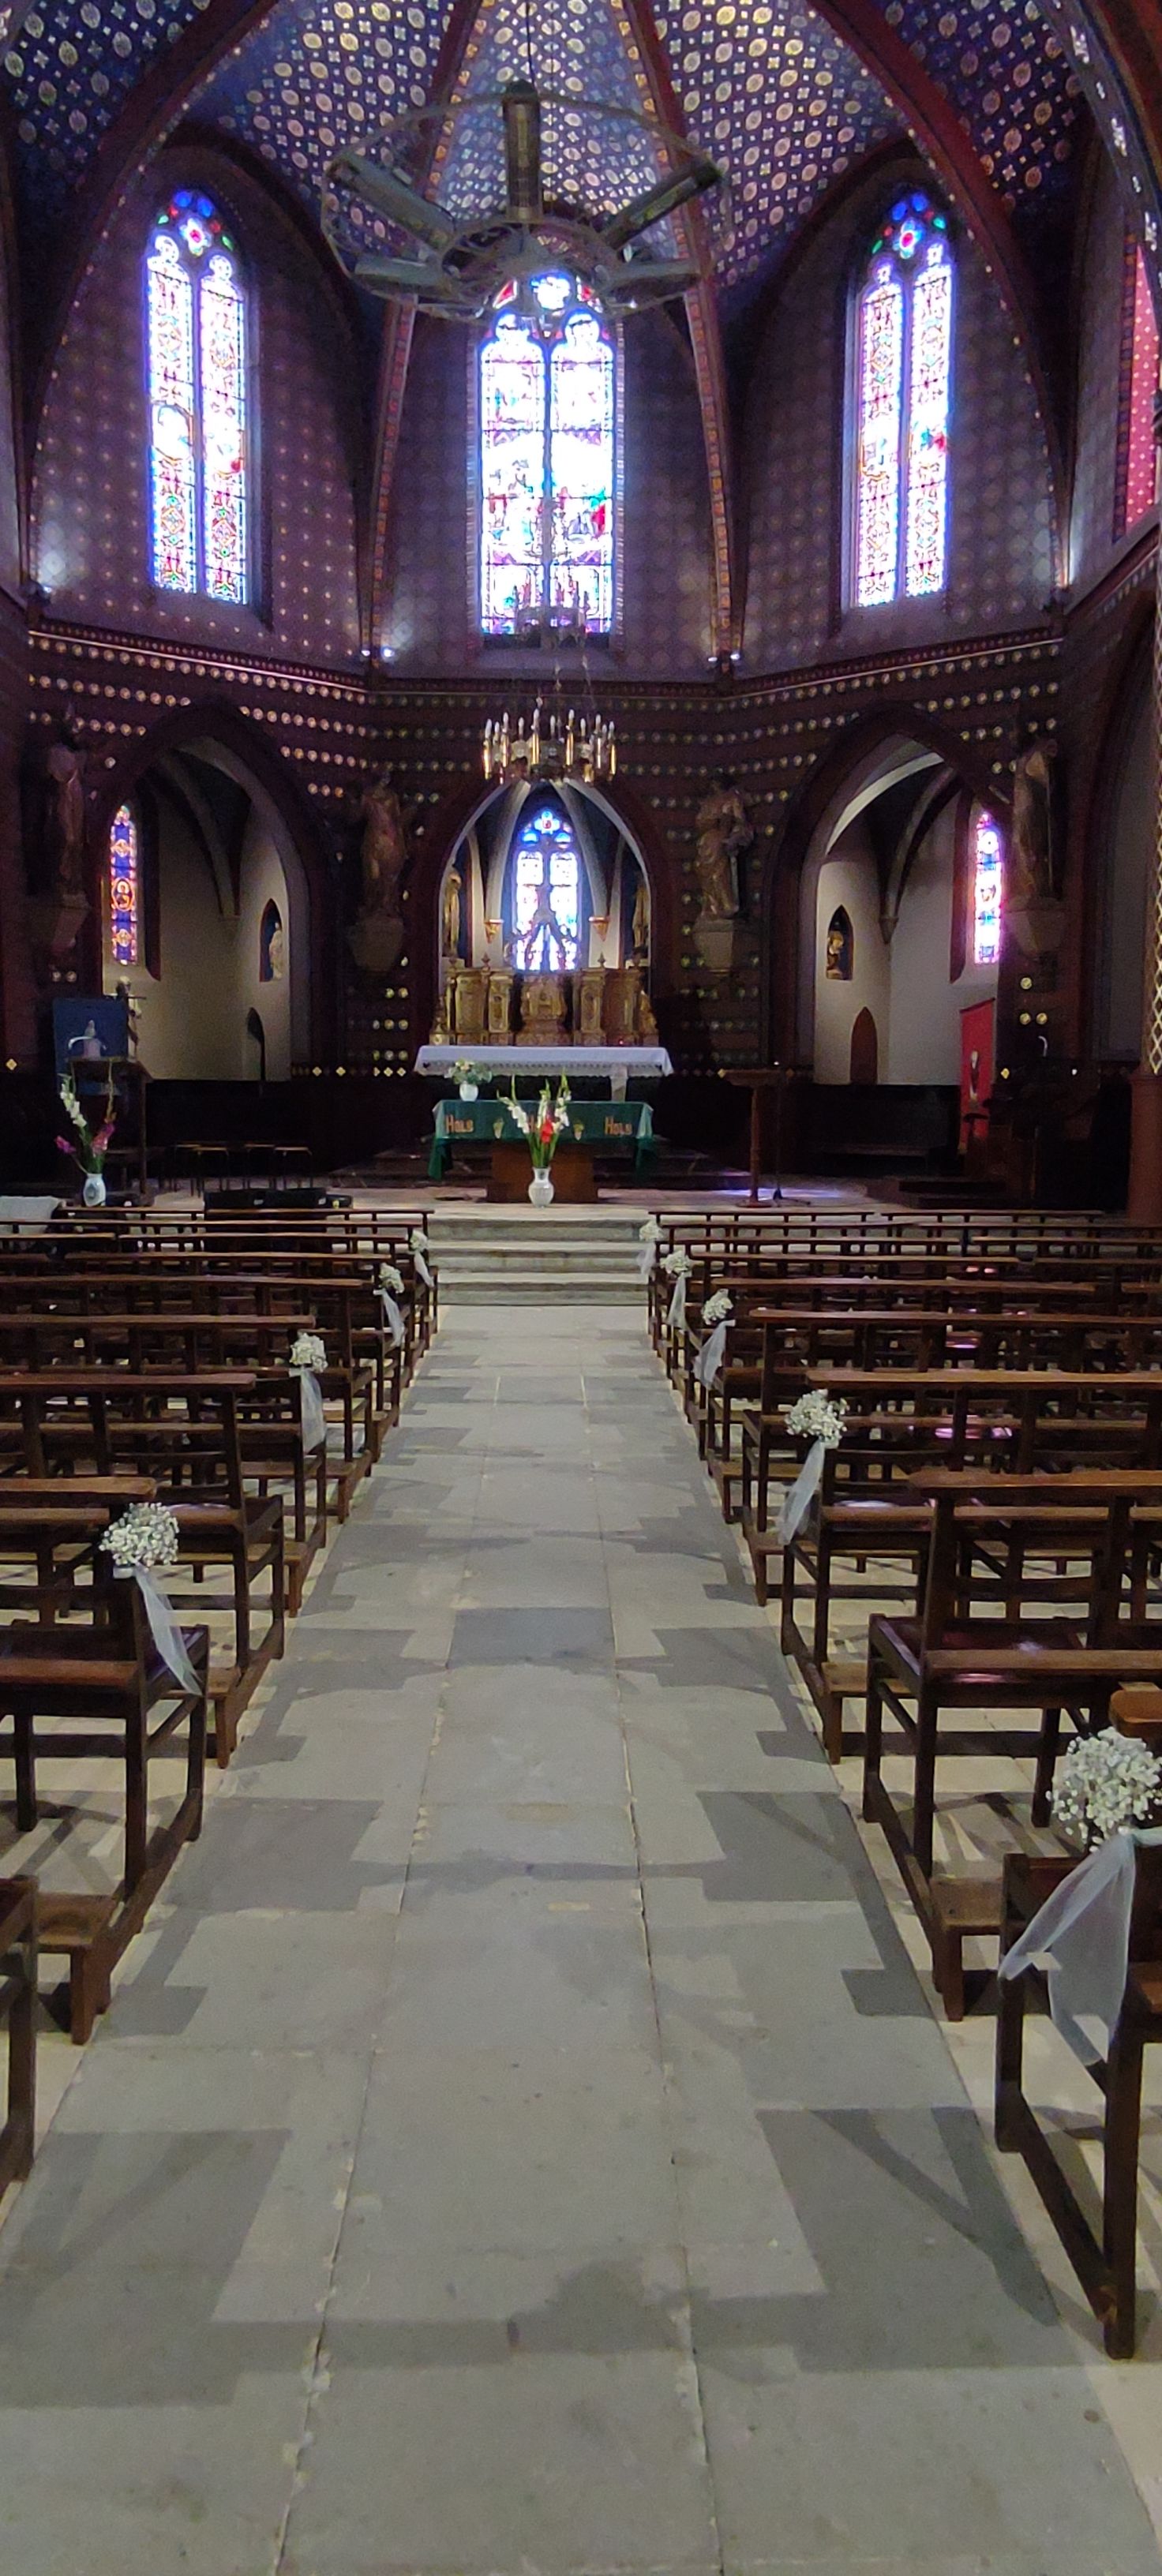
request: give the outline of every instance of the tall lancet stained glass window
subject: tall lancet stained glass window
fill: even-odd
[[[941,592],[946,578],[954,271],[946,217],[924,194],[914,193],[896,201],[871,250],[857,300],[855,334],[853,599],[860,607]]]
[[[971,844],[972,889],[972,959],[977,966],[996,964],[1000,959],[1003,882],[1003,847],[1000,831],[993,816],[986,811],[978,811],[974,819]]]
[[[484,634],[505,635],[536,627],[577,624],[592,633],[608,633],[613,626],[615,584],[616,350],[592,289],[565,271],[549,271],[520,286],[510,282],[497,299],[493,322],[479,350],[479,616]]]
[[[247,485],[247,312],[235,246],[210,200],[195,191],[179,190],[153,222],[145,260],[147,369],[150,422],[149,481],[151,570],[157,588],[240,604],[248,594],[249,500]]]
[[[514,952],[524,972],[549,972],[575,968],[580,964],[581,900],[581,860],[575,836],[565,814],[552,804],[541,804],[522,825],[514,841],[510,861],[510,896]]]
[[[109,833],[108,883],[111,955],[117,967],[132,968],[142,961],[141,879],[140,835],[133,805],[124,802],[114,814]]]

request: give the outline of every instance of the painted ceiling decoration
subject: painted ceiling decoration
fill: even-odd
[[[608,0],[480,0],[474,12],[459,0],[276,0],[206,82],[174,100],[174,122],[183,110],[241,140],[274,165],[317,217],[322,170],[343,149],[373,154],[384,126],[429,104],[441,61],[461,111],[433,158],[434,192],[458,214],[497,198],[504,172],[499,117],[478,101],[529,75],[564,102],[544,118],[544,186],[547,199],[607,214],[654,179],[664,162],[627,111],[658,113],[636,29],[642,14]],[[653,17],[659,54],[689,142],[728,170],[729,211],[714,221],[711,245],[718,280],[729,288],[778,256],[832,185],[877,145],[906,132],[908,119],[883,78],[837,28],[852,24],[852,9],[792,0],[662,0]],[[1062,29],[1050,27],[1037,0],[862,0],[862,22],[902,39],[958,119],[968,146],[1016,227],[1026,230],[1069,196],[1078,171],[1079,68]],[[16,133],[21,197],[41,226],[63,217],[137,83],[214,0],[38,0],[10,36],[3,67]],[[621,118],[585,116],[581,101],[609,102]],[[443,54],[453,20],[463,35],[450,70]]]

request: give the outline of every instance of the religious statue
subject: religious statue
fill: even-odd
[[[83,869],[85,830],[84,758],[68,731],[53,743],[48,751],[44,841],[50,894],[62,908],[84,903]]]
[[[1050,901],[1056,898],[1054,810],[1058,746],[1051,737],[1033,736],[1018,755],[1014,771],[1007,896],[1009,907]]]
[[[401,951],[405,934],[400,902],[400,884],[408,859],[405,818],[391,772],[387,770],[366,787],[355,810],[363,825],[360,847],[362,889],[358,917],[347,933],[350,950],[361,970],[378,975],[391,972]]]
[[[360,916],[366,919],[376,914],[399,917],[399,887],[408,856],[404,819],[400,799],[391,772],[387,770],[363,792],[358,811],[364,825],[361,843],[362,894]]]
[[[459,956],[461,935],[461,883],[458,870],[454,867],[450,870],[445,883],[442,904],[442,955],[449,959]]]
[[[831,918],[826,935],[825,974],[828,980],[850,981],[853,973],[853,941],[850,920],[843,907],[839,907]]]
[[[701,890],[701,917],[716,920],[736,920],[740,908],[738,857],[753,839],[753,828],[748,819],[739,789],[721,772],[716,773],[696,815],[696,870]]]
[[[650,902],[648,886],[645,876],[640,874],[634,901],[631,926],[631,949],[632,961],[643,965],[648,963],[650,943]]]

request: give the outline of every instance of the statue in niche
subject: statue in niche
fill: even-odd
[[[701,895],[701,917],[721,921],[737,919],[740,908],[738,858],[754,837],[738,787],[719,771],[699,806],[695,821],[696,845],[696,869]]]
[[[1052,738],[1035,735],[1018,755],[1014,771],[1007,896],[1010,905],[1026,906],[1056,898],[1054,810],[1058,746]]]
[[[840,905],[833,914],[826,935],[825,962],[825,975],[828,980],[852,981],[854,944],[852,926],[845,909]]]
[[[459,869],[454,866],[449,872],[445,884],[442,905],[442,930],[441,953],[447,959],[458,957],[461,952],[461,913],[462,893]]]
[[[650,947],[650,900],[648,886],[644,874],[639,872],[639,878],[633,906],[631,928],[631,959],[633,963],[643,965],[648,964]]]

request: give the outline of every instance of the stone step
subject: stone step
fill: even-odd
[[[614,1304],[644,1315],[645,1311],[637,1284],[621,1278],[590,1278],[576,1272],[552,1272],[540,1269],[523,1271],[482,1269],[460,1273],[451,1278],[441,1271],[440,1289],[442,1306],[502,1303],[527,1304],[562,1303],[584,1307],[596,1304]]]

